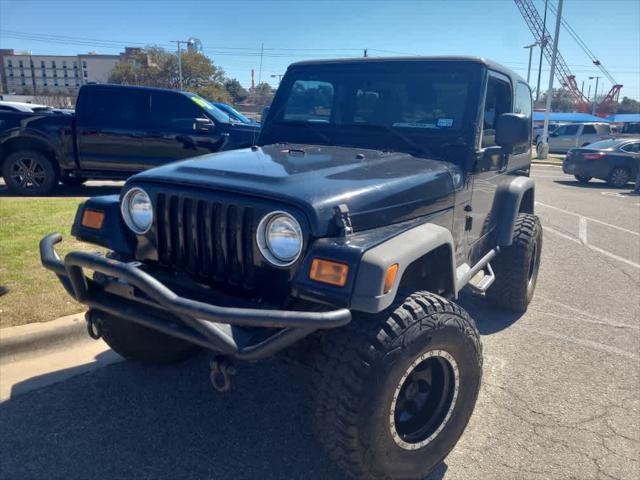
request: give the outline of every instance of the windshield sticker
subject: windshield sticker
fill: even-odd
[[[454,119],[450,118],[441,118],[437,120],[437,126],[440,128],[449,128],[453,126]]]
[[[426,128],[428,129],[437,128],[435,124],[431,123],[425,123],[405,122],[395,122],[391,125],[394,127],[418,128]]]
[[[204,108],[210,108],[208,104],[204,101],[201,99],[197,97],[190,97],[195,103]]]

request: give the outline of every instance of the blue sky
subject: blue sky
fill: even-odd
[[[31,51],[35,54],[72,54],[92,51],[108,54],[117,53],[124,46],[162,45],[171,48],[171,40],[198,37],[202,42],[206,53],[231,76],[248,86],[252,67],[259,74],[260,46],[264,42],[262,79],[277,84],[270,75],[283,73],[290,62],[310,58],[360,56],[363,48],[368,48],[370,56],[401,53],[428,55],[462,54],[484,56],[504,64],[526,76],[528,53],[522,46],[532,43],[532,37],[513,0],[366,0],[182,1],[140,1],[0,0],[0,47]],[[563,16],[619,83],[625,84],[621,94],[640,100],[640,0],[565,0]],[[589,76],[598,75],[598,70],[564,29],[560,36],[560,51],[580,83],[584,80],[586,94]],[[74,37],[64,41],[34,41],[13,33],[20,32]],[[548,66],[543,63],[543,84],[546,89]],[[602,78],[599,91],[610,88],[610,83]],[[538,10],[542,12],[544,0],[534,0]],[[96,44],[95,40],[109,41]]]

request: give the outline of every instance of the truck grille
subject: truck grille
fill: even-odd
[[[192,274],[208,281],[221,282],[253,288],[254,284],[253,241],[255,234],[255,223],[256,213],[251,206],[229,204],[223,201],[193,198],[180,195],[159,193],[156,198],[155,210],[158,258],[161,264]]]

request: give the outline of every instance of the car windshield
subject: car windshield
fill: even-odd
[[[274,141],[285,141],[295,143],[327,144],[406,151],[422,153],[430,149],[423,144],[433,144],[435,139],[443,139],[458,135],[464,127],[473,122],[464,122],[470,111],[474,70],[468,65],[463,66],[444,62],[400,62],[392,68],[385,64],[372,62],[296,69],[289,72],[283,81],[277,104],[270,115],[269,131],[264,135]]]
[[[590,149],[605,150],[610,150],[618,146],[622,143],[620,140],[610,139],[608,140],[604,140],[596,142],[589,144],[586,148]]]
[[[222,103],[213,103],[214,106],[228,114],[232,121],[248,124],[253,123],[250,119],[246,117],[229,105]]]
[[[198,95],[189,93],[190,94],[186,94],[189,98],[205,110],[205,112],[209,115],[216,121],[224,123],[230,123],[230,117],[228,113],[224,112],[217,107],[212,103]]]

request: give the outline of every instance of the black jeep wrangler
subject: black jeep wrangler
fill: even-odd
[[[119,196],[93,197],[80,206],[72,230],[77,239],[108,248],[110,254],[71,252],[62,261],[53,250],[62,237],[55,233],[41,240],[42,265],[55,272],[70,295],[88,307],[89,335],[100,337],[125,358],[151,363],[165,363],[182,359],[203,347],[213,353],[211,380],[218,391],[228,390],[234,361],[256,361],[277,355],[311,367],[314,424],[330,455],[353,476],[373,478],[423,478],[441,462],[457,442],[472,414],[481,383],[482,355],[478,330],[469,315],[453,302],[465,285],[501,307],[523,313],[533,296],[542,249],[542,228],[534,212],[534,183],[528,176],[531,158],[531,90],[519,76],[496,64],[479,58],[449,57],[445,58],[374,58],[296,63],[288,68],[264,123],[258,144],[246,149],[208,155],[152,169],[130,178]]]

